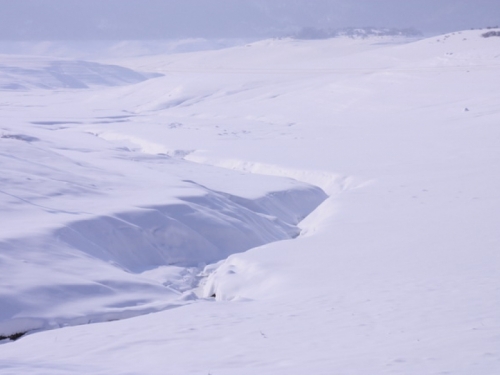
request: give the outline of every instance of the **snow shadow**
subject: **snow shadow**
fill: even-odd
[[[72,247],[101,260],[115,264],[130,272],[140,272],[163,265],[173,265],[185,267],[194,267],[219,261],[234,253],[241,252],[270,242],[297,237],[300,232],[296,225],[299,221],[313,210],[327,197],[321,189],[312,186],[306,189],[270,193],[260,199],[252,200],[239,197],[205,188],[207,192],[205,196],[182,198],[182,203],[138,208],[137,210],[72,223],[56,231],[55,236]]]

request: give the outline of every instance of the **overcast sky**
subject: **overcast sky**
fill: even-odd
[[[500,24],[500,0],[0,0],[0,39],[6,40],[115,39],[165,39],[189,37],[203,37],[210,38],[276,36],[288,31],[305,26],[335,28],[353,26],[395,27],[400,28],[413,27],[425,32],[443,32],[496,25]]]

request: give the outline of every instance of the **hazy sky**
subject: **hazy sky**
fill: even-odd
[[[242,37],[271,36],[305,26],[338,28],[350,26],[413,27],[425,32],[443,32],[474,27],[495,26],[500,23],[500,0],[0,0],[0,39],[7,40],[106,39],[154,39],[188,37]]]

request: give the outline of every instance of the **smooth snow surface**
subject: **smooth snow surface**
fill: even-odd
[[[481,29],[440,36],[415,42],[383,38],[354,39],[344,38],[316,41],[268,40],[222,50],[102,61],[100,66],[123,67],[128,72],[151,72],[146,81],[111,87],[41,89],[40,82],[0,92],[0,145],[2,226],[0,230],[0,336],[31,330],[24,338],[0,345],[0,374],[340,374],[345,375],[500,374],[500,108],[500,38],[481,38]],[[9,56],[3,65],[25,67],[30,58]],[[104,81],[115,74],[102,70]]]

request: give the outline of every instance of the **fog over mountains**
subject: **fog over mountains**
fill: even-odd
[[[213,38],[228,37],[261,37],[287,35],[304,27],[332,28],[373,26],[377,27],[416,28],[426,33],[443,32],[478,27],[495,26],[500,21],[500,8],[497,0],[378,0],[316,0],[312,1],[300,0],[167,0],[43,0],[0,0],[0,40],[44,40],[165,39],[195,37]]]

